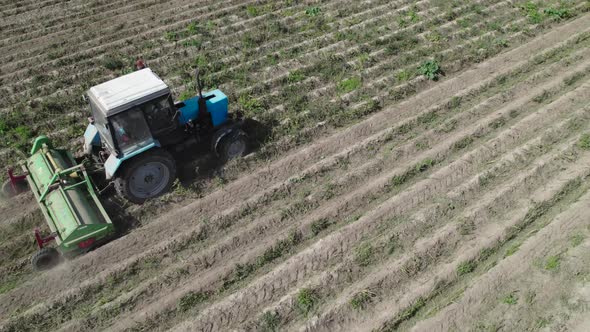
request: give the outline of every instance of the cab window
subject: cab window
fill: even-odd
[[[136,108],[117,114],[110,118],[113,135],[119,151],[123,154],[127,154],[132,152],[145,146],[153,141],[151,134],[142,111],[138,108]]]
[[[143,110],[149,127],[154,135],[156,135],[162,131],[170,128],[174,124],[172,123],[173,115],[170,103],[170,99],[169,95],[159,99],[145,104],[139,107]]]

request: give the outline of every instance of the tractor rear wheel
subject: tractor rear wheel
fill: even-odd
[[[221,139],[217,148],[217,153],[220,158],[224,161],[228,161],[234,159],[245,156],[247,152],[247,135],[243,130],[239,129],[235,129],[223,137]]]
[[[119,174],[115,180],[115,188],[119,195],[136,204],[140,204],[151,198],[157,197],[169,191],[176,177],[176,167],[174,159],[167,151],[160,149],[154,149],[141,154],[126,162]]]
[[[5,197],[10,198],[18,195],[28,190],[28,186],[26,182],[27,181],[20,181],[16,182],[16,186],[15,184],[16,189],[12,187],[10,180],[8,180],[3,183],[2,188],[2,193]]]
[[[37,271],[41,271],[51,269],[59,263],[60,257],[58,250],[52,247],[44,247],[31,256],[31,261],[33,268]]]

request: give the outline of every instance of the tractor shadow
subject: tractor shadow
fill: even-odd
[[[109,195],[109,197],[101,200],[102,203],[110,218],[112,222],[115,227],[115,233],[112,239],[121,237],[127,234],[133,229],[138,227],[141,223],[134,215],[129,212],[127,208],[129,204],[122,198],[116,195]]]
[[[210,143],[208,142],[197,142],[189,144],[181,150],[176,152],[171,151],[175,159],[177,168],[177,176],[182,186],[187,187],[199,187],[199,183],[203,181],[208,181],[220,174],[221,170],[225,164],[218,159],[210,149]],[[102,183],[100,188],[105,188],[105,195],[101,195],[101,201],[115,227],[116,231],[111,240],[125,236],[134,229],[140,227],[142,223],[140,219],[142,214],[139,210],[129,209],[130,203],[123,198],[118,196],[112,187],[102,187],[108,184]],[[245,120],[242,128],[248,136],[248,154],[256,151],[261,147],[270,135],[272,127],[253,120]]]
[[[211,152],[210,142],[197,142],[189,145],[181,151],[173,153],[176,161],[177,171],[177,175],[180,182],[185,187],[197,185],[201,181],[206,181],[212,179],[219,174],[225,163],[219,160],[215,154]],[[271,134],[272,126],[252,119],[245,119],[242,128],[248,136],[248,154],[257,151],[266,141]]]

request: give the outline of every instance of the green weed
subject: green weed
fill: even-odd
[[[560,265],[560,257],[558,256],[552,256],[548,257],[544,265],[544,269],[550,271],[555,271],[559,269]]]
[[[388,323],[386,327],[382,330],[389,332],[397,331],[399,327],[403,322],[408,320],[415,316],[426,304],[426,300],[420,296],[415,302],[400,313],[395,319]]]
[[[515,292],[513,292],[509,294],[502,299],[502,302],[510,305],[514,305],[517,304],[518,300],[518,298]]]
[[[497,175],[492,172],[488,172],[479,176],[479,184],[481,187],[485,187],[486,186],[494,180],[497,176]]]
[[[259,323],[260,331],[267,332],[275,332],[279,331],[280,321],[281,323],[281,318],[279,313],[275,311],[267,311],[265,312],[264,312],[261,318]]]
[[[186,29],[188,34],[191,35],[193,35],[197,33],[198,31],[198,27],[196,22],[192,22],[188,24]]]
[[[457,274],[460,276],[470,273],[474,271],[476,266],[475,262],[474,262],[470,260],[468,261],[466,261],[459,264],[457,268]]]
[[[102,62],[104,67],[110,70],[118,70],[123,69],[124,65],[123,61],[118,58],[116,58],[112,56],[105,56]]]
[[[575,247],[579,245],[584,241],[586,237],[585,235],[580,233],[581,234],[576,234],[571,237],[570,240],[572,247]]]
[[[422,151],[427,149],[430,148],[430,145],[428,141],[424,139],[422,140],[420,140],[415,143],[415,147],[419,150]]]
[[[435,162],[433,159],[427,158],[422,161],[415,166],[415,171],[419,173],[425,172],[433,166],[434,166]]]
[[[472,142],[473,144],[473,138],[470,136],[466,136],[453,144],[453,149],[456,150],[460,150],[464,149],[470,145]]]
[[[314,236],[318,235],[321,231],[327,228],[330,224],[330,220],[326,218],[322,218],[313,222],[311,225],[311,230]]]
[[[411,73],[406,70],[402,70],[396,73],[396,78],[399,82],[403,82],[408,81],[411,77]]]
[[[489,125],[489,127],[493,129],[497,129],[503,127],[506,123],[506,119],[502,116],[492,121]]]
[[[167,31],[165,34],[165,39],[170,42],[175,42],[179,40],[179,35],[177,32],[173,31]]]
[[[307,16],[311,17],[315,17],[321,14],[322,11],[320,7],[308,7],[305,12]]]
[[[253,272],[255,271],[255,265],[247,263],[245,264],[236,264],[233,272],[228,276],[223,279],[222,289],[226,290],[236,283],[245,279]]]
[[[590,150],[590,134],[587,133],[582,135],[578,142],[578,147],[584,150]]]
[[[253,97],[249,95],[243,95],[238,98],[238,104],[248,113],[255,115],[263,113],[265,110],[265,108],[263,104],[260,100]]]
[[[429,79],[434,81],[438,80],[441,74],[442,74],[442,70],[439,63],[435,60],[430,60],[423,63],[423,64],[418,67],[418,73],[422,75],[423,75]]]
[[[350,305],[355,309],[358,310],[365,309],[367,306],[372,300],[376,295],[376,294],[368,290],[364,290],[355,294],[354,294],[350,301]]]
[[[298,293],[296,299],[297,308],[302,315],[307,316],[315,306],[319,300],[317,294],[314,290],[307,288],[302,288]]]
[[[386,246],[387,252],[388,255],[392,255],[397,249],[399,245],[399,240],[398,236],[394,234],[395,235],[390,236],[390,237],[387,242]]]
[[[295,70],[291,72],[290,72],[287,78],[287,82],[291,84],[294,83],[302,81],[305,79],[305,74],[299,70]]]
[[[248,15],[254,17],[259,15],[259,11],[257,7],[253,5],[249,5],[246,7],[246,11]]]
[[[507,257],[512,255],[517,252],[520,246],[520,243],[516,243],[512,245],[505,251],[504,257]]]
[[[20,284],[19,280],[15,279],[10,279],[12,280],[9,280],[0,285],[0,294],[3,294],[13,289],[19,285]]]
[[[548,326],[551,322],[550,323],[551,315],[549,318],[541,317],[538,318],[535,324],[535,327],[538,329],[542,329]]]
[[[358,77],[354,77],[342,81],[338,83],[337,87],[337,91],[340,93],[347,93],[355,90],[361,86],[361,79]]]
[[[189,89],[185,89],[179,96],[179,100],[182,101],[189,99],[193,97],[194,97],[195,93]]]
[[[205,301],[210,297],[209,293],[205,292],[197,292],[191,291],[186,294],[179,299],[178,305],[178,309],[183,312],[188,310],[201,303]]]
[[[537,24],[541,23],[543,19],[543,15],[539,8],[538,4],[532,1],[529,1],[524,4],[520,6],[521,11],[531,24]]]
[[[570,86],[574,84],[584,77],[584,73],[580,72],[576,73],[575,73],[568,77],[564,79],[564,84],[568,86]]]
[[[355,253],[354,259],[357,264],[361,266],[367,266],[372,262],[374,253],[374,249],[373,248],[369,242],[365,242],[356,248]]]
[[[567,9],[563,8],[556,9],[554,8],[546,8],[548,9],[544,9],[543,13],[547,16],[550,17],[556,21],[559,21],[573,17],[572,13]]]
[[[462,97],[458,96],[453,96],[446,105],[446,108],[449,110],[456,110],[460,106],[463,101]]]
[[[424,125],[425,124],[429,124],[435,121],[438,117],[438,113],[436,111],[432,111],[418,117],[417,120],[417,122]]]
[[[257,260],[257,266],[260,267],[274,260],[290,250],[296,245],[300,243],[302,239],[301,233],[296,231],[291,233],[286,239],[278,240],[276,244],[266,250]]]
[[[183,47],[193,47],[200,48],[202,45],[202,41],[195,39],[190,39],[182,42]]]

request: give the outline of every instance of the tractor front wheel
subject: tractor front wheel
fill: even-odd
[[[115,188],[119,195],[136,204],[141,204],[147,200],[161,195],[169,191],[176,177],[176,166],[173,158],[167,151],[160,149],[155,149],[141,154],[126,162],[119,174],[115,180]]]
[[[19,181],[15,183],[15,188],[13,188],[13,187],[10,180],[8,180],[3,183],[2,188],[2,193],[5,197],[10,198],[18,195],[28,190],[28,186],[26,182],[27,181]]]
[[[31,258],[31,262],[33,267],[36,271],[40,271],[47,270],[52,268],[58,264],[60,260],[60,255],[57,249],[50,247],[45,247],[33,254]]]
[[[217,153],[221,160],[227,161],[241,157],[245,156],[247,152],[247,138],[246,134],[243,130],[239,129],[235,129],[230,132],[221,138],[217,147]]]

